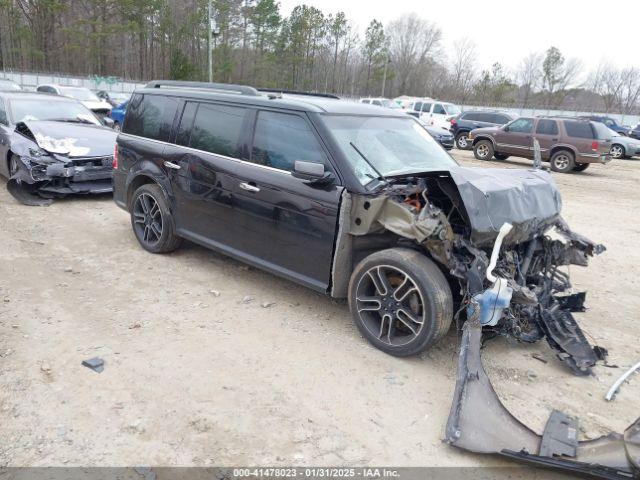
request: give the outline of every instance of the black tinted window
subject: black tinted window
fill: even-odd
[[[509,132],[520,133],[531,133],[533,129],[533,120],[529,118],[521,118],[512,122],[509,126]]]
[[[232,157],[236,156],[238,145],[240,138],[246,109],[240,107],[201,103],[198,108],[191,133],[189,147],[221,155]]]
[[[301,117],[294,115],[262,111],[258,115],[254,137],[251,160],[255,163],[293,172],[295,161],[306,161],[326,164],[326,157],[321,147],[313,133],[307,121]]]
[[[198,104],[194,102],[187,102],[182,114],[176,138],[176,144],[181,145],[188,146],[189,144],[194,119]]]
[[[546,135],[554,135],[558,133],[558,129],[557,122],[553,120],[541,119],[538,123],[536,129],[536,133]]]
[[[421,111],[424,112],[430,112],[432,104],[430,103],[423,103]]]
[[[138,94],[133,96],[128,106],[123,129],[124,133],[130,134],[152,139],[164,141],[168,141],[178,105],[178,100],[172,97],[156,95],[142,95]]]
[[[490,117],[492,117],[491,122],[496,124],[503,125],[511,121],[511,118],[505,115],[499,114],[494,114]]]
[[[572,137],[581,138],[594,138],[593,130],[590,123],[588,122],[568,121],[564,121],[564,125],[568,136]]]
[[[470,112],[464,114],[464,118],[465,120],[474,121],[479,121],[479,114],[476,112]]]

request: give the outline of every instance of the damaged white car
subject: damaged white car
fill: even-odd
[[[1,92],[0,97],[0,174],[8,178],[7,187],[11,194],[22,203],[30,205],[42,205],[50,203],[52,199],[70,194],[107,193],[112,191],[111,175],[113,163],[113,153],[117,134],[105,126],[91,111],[75,100],[25,92]]]

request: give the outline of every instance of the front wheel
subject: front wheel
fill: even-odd
[[[402,357],[419,354],[434,344],[446,334],[451,324],[453,313],[452,293],[445,277],[435,264],[422,253],[410,249],[394,248],[377,252],[367,257],[359,263],[352,274],[349,286],[349,305],[355,324],[364,337],[377,348],[391,355]]]
[[[486,140],[481,140],[474,145],[474,155],[477,160],[491,160],[494,154],[494,150],[493,145],[490,141]]]
[[[166,202],[165,197],[160,187],[155,184],[146,184],[141,186],[134,192],[131,202],[131,221],[134,233],[139,243],[144,249],[152,253],[167,253],[177,249],[183,240],[175,234],[175,222]]]
[[[574,157],[572,153],[566,150],[561,150],[556,152],[551,156],[550,161],[550,165],[552,170],[556,172],[563,173],[568,173],[572,172],[575,166],[575,162]]]
[[[467,132],[463,132],[458,134],[455,138],[455,143],[457,148],[463,150],[468,150],[469,148],[468,137],[468,133]]]

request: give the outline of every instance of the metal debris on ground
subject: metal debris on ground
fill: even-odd
[[[104,369],[104,360],[98,357],[95,357],[90,359],[82,361],[82,365],[93,370],[94,371],[98,373],[101,373]]]
[[[616,380],[612,386],[607,393],[605,397],[607,401],[612,401],[617,393],[622,384],[636,371],[640,369],[640,361],[628,370]]]

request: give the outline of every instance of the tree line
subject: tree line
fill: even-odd
[[[343,12],[324,12],[312,6],[299,5],[286,17],[276,0],[213,0],[215,34],[213,42],[214,81],[250,84],[258,87],[334,93],[343,96],[427,96],[464,104],[597,111],[627,114],[638,113],[640,96],[640,69],[633,67],[619,69],[605,63],[587,73],[578,59],[567,58],[555,47],[526,55],[514,69],[498,63],[484,69],[478,64],[476,45],[467,37],[445,46],[439,25],[413,14],[406,14],[386,23],[373,19],[362,33]],[[118,77],[126,80],[173,79],[205,80],[207,76],[208,31],[207,0],[0,0],[0,69]]]

